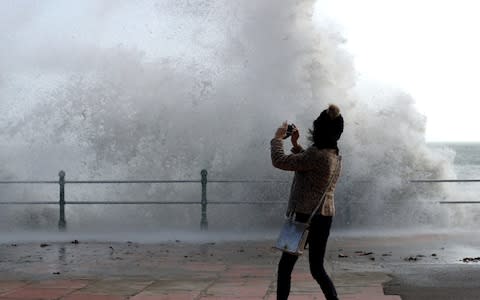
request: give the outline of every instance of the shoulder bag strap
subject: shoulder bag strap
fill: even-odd
[[[327,191],[328,192],[329,191],[334,179],[338,176],[340,168],[341,160],[341,156],[338,156],[337,161],[336,167],[330,179],[329,183],[324,192],[320,200],[318,205],[315,208],[311,214],[307,222],[307,224],[310,224],[313,217],[316,213],[320,207],[322,207],[325,201]]]

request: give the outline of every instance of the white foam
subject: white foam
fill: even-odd
[[[207,168],[211,179],[290,179],[292,174],[273,169],[269,157],[269,141],[278,125],[285,119],[295,123],[301,132],[301,143],[307,145],[306,134],[314,119],[331,102],[339,105],[345,120],[345,130],[340,145],[345,164],[336,194],[338,226],[349,223],[359,226],[382,224],[394,227],[404,224],[448,224],[450,211],[431,204],[430,200],[445,196],[444,186],[411,185],[407,179],[448,177],[452,175],[451,155],[429,149],[425,143],[425,118],[418,113],[411,97],[388,87],[382,88],[375,84],[357,87],[352,55],[343,48],[344,40],[339,30],[328,21],[314,27],[312,20],[314,1],[293,1],[279,5],[277,0],[235,1],[169,1],[139,2],[90,1],[72,3],[60,1],[39,2],[31,6],[0,2],[0,19],[5,20],[0,42],[4,48],[0,55],[0,67],[4,71],[0,85],[2,105],[0,144],[21,146],[24,150],[1,152],[2,177],[18,179],[56,179],[59,169],[65,169],[68,179],[199,179],[200,169]],[[157,185],[67,186],[67,200],[200,201],[200,185]],[[126,207],[119,208],[100,206],[68,206],[68,221],[101,227],[101,221],[121,222],[136,218],[152,220],[180,226],[186,223],[198,224],[198,207],[172,206],[153,207],[146,209]],[[288,184],[208,184],[208,198],[216,201],[287,200]],[[284,214],[284,206],[209,206],[209,217],[224,225],[267,223]],[[1,217],[14,225],[43,226],[56,214],[56,208],[38,210],[27,208],[3,210]],[[57,199],[57,188],[47,191],[16,186],[0,192],[14,199]]]

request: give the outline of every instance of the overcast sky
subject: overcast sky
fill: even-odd
[[[420,1],[412,0],[395,1],[391,0],[322,0],[318,2],[316,14],[325,14],[331,17],[340,25],[347,40],[347,47],[355,58],[355,64],[361,78],[378,81],[403,89],[415,98],[418,108],[427,118],[427,141],[480,141],[480,120],[478,116],[480,108],[480,90],[478,86],[478,75],[480,68],[480,19],[478,15],[480,8],[480,2],[473,0],[424,0]]]

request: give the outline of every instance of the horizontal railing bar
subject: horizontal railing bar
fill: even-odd
[[[410,180],[411,183],[434,183],[451,182],[480,182],[480,179],[439,179],[437,180]]]
[[[122,202],[98,201],[69,201],[64,204],[121,204],[197,204],[201,205],[201,202],[193,202],[189,201],[185,202],[178,202],[174,201],[160,202],[149,201],[145,202],[126,201]],[[286,204],[286,202],[274,201],[257,202],[247,201],[243,202],[239,201],[235,202],[210,201],[209,201],[208,204],[280,204],[278,203]]]
[[[437,203],[444,204],[480,204],[480,201],[441,201]]]
[[[64,184],[103,184],[126,183],[188,183],[200,183],[202,180],[66,180]],[[208,180],[209,183],[288,183],[291,181],[275,180]],[[0,184],[58,184],[60,181],[0,181]]]
[[[21,201],[19,202],[0,202],[0,205],[27,205],[44,204],[50,204],[57,205],[59,204],[58,200],[57,202],[29,202]]]
[[[103,184],[126,183],[200,183],[202,180],[70,180],[65,182],[65,184]],[[208,180],[209,183],[289,183],[292,181],[278,180]],[[446,182],[444,183],[452,182],[450,183],[461,182],[480,182],[480,179],[439,179],[437,180],[409,180],[410,183],[439,183]],[[60,181],[0,181],[0,184],[58,184]]]
[[[70,204],[74,205],[81,204],[125,204],[129,205],[140,204],[180,204],[201,204],[201,202],[185,201],[137,201],[73,201],[66,201],[65,204]],[[287,201],[208,201],[208,204],[287,204]],[[20,201],[18,202],[0,202],[0,205],[5,204],[5,205],[28,204],[59,204],[59,202],[32,202]],[[443,204],[448,203],[467,203],[465,204],[474,203],[480,203],[480,201],[430,201],[427,203],[439,203]],[[347,203],[366,203],[361,201],[350,201]],[[400,201],[386,201],[383,203],[397,203]]]
[[[280,202],[282,201],[261,201],[257,202],[249,201],[235,201],[230,202],[212,201],[208,201],[208,204],[287,204],[287,202],[286,201]]]
[[[57,184],[60,182],[58,181],[0,181],[0,184]]]
[[[292,181],[276,180],[208,180],[208,183],[289,183]]]
[[[133,201],[66,201],[64,205],[70,204],[74,205],[95,204],[120,204],[133,205],[138,204],[142,205],[155,204],[196,204],[200,205],[200,202],[184,201],[180,202],[172,201],[166,201],[162,202],[156,201],[137,201],[139,202]],[[243,202],[241,201],[230,202],[214,201],[209,201],[208,204],[286,204],[286,202],[276,201],[258,201],[260,202],[248,201]],[[58,202],[0,202],[0,204],[10,205],[41,204],[58,204]]]
[[[103,184],[124,183],[199,183],[202,181],[198,180],[110,180],[84,181],[74,181],[68,180],[70,181],[65,181],[66,184]]]
[[[127,202],[122,202],[96,201],[67,201],[69,202],[65,202],[65,205],[69,204],[74,205],[80,205],[89,204],[87,205],[96,204],[120,204],[133,205],[137,204],[141,205],[152,204],[202,204],[199,202],[150,202],[152,201],[146,202],[135,202],[131,201]],[[0,202],[0,205],[25,205],[46,204],[54,204],[58,205],[60,203],[58,202],[25,202],[21,201],[23,202]]]
[[[66,201],[65,203],[66,205],[70,204],[74,205],[95,204],[118,204],[133,205],[140,204],[138,205],[158,204],[201,204],[200,202],[184,201],[174,202],[176,201],[167,201],[163,202],[155,201],[106,201]]]
[[[94,183],[92,184],[99,183],[200,183],[202,180],[104,180],[102,181],[65,181],[66,185],[68,183]],[[208,180],[208,183],[288,183],[289,181],[264,180],[263,180]]]

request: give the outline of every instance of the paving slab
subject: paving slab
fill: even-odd
[[[25,299],[108,300],[127,299],[142,300],[165,299],[276,299],[276,269],[280,253],[272,249],[273,239],[257,240],[199,242],[171,241],[155,243],[80,241],[74,244],[66,241],[45,241],[46,246],[39,243],[23,242],[0,244],[0,300]],[[402,274],[409,278],[413,277],[423,269],[450,272],[453,266],[464,272],[465,263],[459,262],[463,255],[474,254],[477,245],[467,236],[463,238],[432,234],[420,236],[394,236],[380,237],[332,236],[329,242],[325,265],[337,288],[341,299],[350,300],[399,300],[404,290],[406,299],[417,299],[412,296],[419,290],[427,300],[433,293],[427,284],[441,285],[441,276],[434,282],[435,276],[427,275],[431,280],[398,281]],[[324,299],[319,287],[310,274],[308,263],[307,254],[299,259],[292,274],[292,289],[290,299]],[[459,281],[449,289],[457,294],[464,283]],[[475,295],[477,285],[473,284],[467,287],[470,294]],[[469,264],[471,271],[480,271],[478,264]],[[422,283],[426,288],[418,290],[414,283]],[[396,285],[388,285],[393,277],[396,281]],[[471,281],[475,283],[477,278],[472,275]],[[408,260],[416,256],[419,260]]]
[[[207,299],[276,299],[276,267],[281,253],[272,249],[273,240],[266,239],[253,241],[205,242],[183,242],[179,240],[169,242],[153,243],[79,241],[78,243],[60,242],[28,243],[0,244],[0,300],[23,299],[27,300],[42,299],[77,300],[110,300]],[[391,279],[379,262],[370,260],[367,256],[358,256],[352,255],[359,245],[350,238],[340,239],[336,238],[330,243],[326,261],[326,267],[337,287],[341,299],[354,300],[401,299],[394,295],[384,295],[382,284]],[[289,299],[324,299],[318,285],[310,275],[307,255],[299,259],[292,275],[292,291]],[[339,250],[348,253],[352,256],[345,260],[338,258]],[[360,243],[362,249],[368,246]]]

